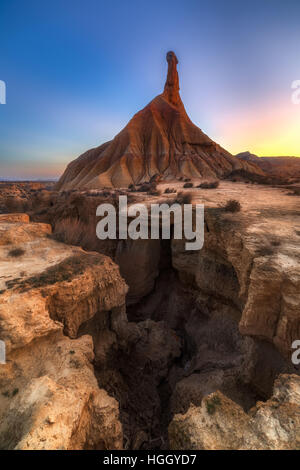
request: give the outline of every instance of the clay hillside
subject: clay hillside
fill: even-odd
[[[267,174],[271,175],[278,176],[285,178],[291,178],[295,179],[300,180],[300,157],[287,156],[277,157],[260,157],[247,151],[237,154],[236,156],[244,161],[255,163],[258,166]]]
[[[174,52],[167,52],[168,72],[163,93],[154,98],[148,105],[134,116],[127,125],[113,140],[87,151],[69,164],[57,185],[57,190],[67,190],[76,188],[85,189],[96,189],[106,187],[126,187],[131,184],[143,183],[156,177],[165,180],[171,180],[177,178],[214,178],[227,176],[234,170],[243,169],[250,173],[262,174],[263,172],[252,162],[243,161],[232,155],[212,140],[205,134],[189,119],[179,94],[179,81],[177,69],[178,60]]]

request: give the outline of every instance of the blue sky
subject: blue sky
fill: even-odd
[[[300,78],[300,2],[296,0],[210,1],[98,1],[92,0],[38,1],[0,0],[0,79],[7,83],[7,104],[0,106],[0,177],[51,177],[60,175],[67,163],[84,151],[114,137],[135,113],[163,90],[166,73],[165,53],[172,48],[179,58],[179,67],[181,95],[191,119],[211,137],[233,153],[249,150],[262,155],[300,155],[299,129],[300,123],[300,106],[291,105],[291,82]]]

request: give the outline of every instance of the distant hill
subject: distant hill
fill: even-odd
[[[238,158],[248,162],[253,162],[258,166],[265,172],[270,175],[278,176],[284,178],[293,179],[297,180],[300,179],[300,157],[288,156],[274,156],[270,157],[268,156],[260,157],[247,151],[246,152],[242,152],[236,155]]]
[[[251,153],[252,152],[246,151],[238,154],[235,156],[243,160],[248,161],[258,162],[260,159],[261,158],[256,155]]]

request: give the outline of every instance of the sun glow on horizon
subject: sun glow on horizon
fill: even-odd
[[[219,136],[220,142],[230,153],[236,154],[247,150],[259,156],[291,156],[300,157],[300,105],[296,105],[289,103],[286,97],[273,103],[266,104],[262,104],[254,110],[242,110],[226,117],[217,118],[218,127],[221,131]]]

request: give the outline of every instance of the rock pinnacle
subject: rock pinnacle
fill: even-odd
[[[166,99],[172,104],[176,105],[180,102],[179,89],[179,79],[177,69],[178,59],[173,51],[168,51],[166,57],[168,64],[168,72],[163,94]]]

